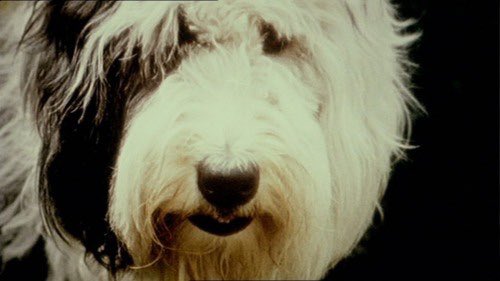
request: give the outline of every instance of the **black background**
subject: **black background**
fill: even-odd
[[[498,0],[399,0],[401,15],[419,20],[414,30],[420,30],[423,34],[410,55],[419,66],[414,76],[415,94],[429,113],[416,117],[412,141],[418,148],[409,152],[409,160],[398,165],[395,170],[383,201],[384,220],[377,218],[375,224],[354,255],[340,263],[325,279],[330,280],[500,280],[499,235],[499,125],[499,87],[499,41]],[[39,276],[44,275],[45,269],[40,246],[25,261],[10,263],[0,280],[40,280]]]
[[[498,164],[499,148],[498,114],[499,102],[499,69],[498,22],[499,1],[432,0],[422,1],[399,0],[402,15],[419,20],[416,29],[424,33],[412,52],[412,58],[420,66],[414,78],[416,96],[429,113],[416,119],[412,139],[420,147],[408,153],[410,160],[397,165],[383,201],[384,215],[383,221],[378,220],[366,238],[357,254],[341,263],[326,279],[335,280],[500,280],[499,237],[499,168]]]

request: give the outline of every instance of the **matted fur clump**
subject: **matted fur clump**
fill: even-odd
[[[393,7],[385,0],[221,1],[208,2],[130,2],[57,1],[1,4],[0,31],[0,201],[1,254],[4,262],[24,256],[42,236],[49,264],[49,280],[319,279],[340,260],[350,254],[371,223],[394,163],[408,146],[409,108],[416,104],[409,91],[405,49],[416,37],[401,33],[408,23],[397,20]]]

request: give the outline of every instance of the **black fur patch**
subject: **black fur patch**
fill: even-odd
[[[71,85],[79,50],[85,43],[85,36],[81,34],[85,26],[100,9],[109,9],[111,4],[102,4],[83,2],[74,3],[50,2],[44,11],[47,15],[39,14],[33,21],[43,21],[42,25],[31,24],[31,27],[42,26],[39,30],[32,31],[27,41],[35,44],[44,43],[45,47],[39,49],[42,53],[38,62],[26,68],[36,70],[27,98],[33,107],[42,139],[42,149],[40,153],[40,161],[39,192],[45,219],[53,230],[62,237],[68,235],[79,240],[93,257],[113,273],[128,267],[132,261],[128,252],[112,230],[107,219],[109,192],[114,167],[123,134],[128,113],[135,103],[159,85],[163,77],[160,73],[167,73],[177,67],[180,61],[178,53],[168,62],[161,63],[163,58],[143,57],[139,47],[125,57],[119,40],[128,35],[126,31],[107,46],[104,53],[105,61],[106,81],[97,83],[88,106],[83,110],[77,93],[67,92]],[[182,41],[189,43],[196,39],[184,30],[179,35]],[[69,103],[61,103],[67,96],[72,97]],[[68,56],[60,56],[61,52],[65,52]]]
[[[114,1],[52,1],[47,4],[48,16],[45,23],[45,30],[47,38],[51,41],[58,52],[63,52],[70,56],[72,56],[79,44],[81,48],[82,41],[85,36],[82,32],[84,28],[89,22],[94,15],[98,12],[102,12],[112,6]]]
[[[82,112],[78,110],[67,114],[61,119],[56,138],[45,139],[42,154],[47,157],[42,158],[41,194],[50,217],[57,217],[59,223],[65,231],[81,241],[89,251],[99,258],[119,256],[119,245],[106,220],[109,187],[114,163],[119,146],[124,124],[126,103],[125,97],[118,95],[107,95],[104,116],[99,124],[95,124],[92,114],[96,114],[97,104],[94,99],[87,109],[87,113],[81,118]],[[113,269],[124,262],[123,258],[115,262],[110,261],[108,265]],[[57,144],[53,143],[55,139],[59,140]]]

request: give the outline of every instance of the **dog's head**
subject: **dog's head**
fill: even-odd
[[[31,76],[29,99],[33,105],[43,144],[40,161],[40,189],[46,221],[64,237],[78,239],[94,257],[113,271],[124,267],[147,268],[160,264],[183,265],[192,276],[238,277],[290,277],[317,278],[353,248],[368,226],[385,186],[392,162],[405,146],[405,132],[411,95],[407,92],[404,48],[413,38],[399,33],[404,25],[394,19],[393,11],[385,0],[318,0],[314,1],[121,2],[52,2],[37,5],[24,40],[34,46],[28,65]]]

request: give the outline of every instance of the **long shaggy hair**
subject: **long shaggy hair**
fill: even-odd
[[[392,167],[406,149],[411,107],[417,104],[408,89],[408,63],[405,50],[417,35],[403,33],[409,22],[397,21],[394,8],[385,0],[225,1],[213,2],[104,2],[84,1],[2,4],[0,14],[0,215],[1,254],[4,262],[25,255],[42,236],[45,242],[51,280],[99,280],[116,279],[147,280],[230,279],[318,279],[351,252],[370,225],[384,190]],[[222,209],[201,189],[203,173],[219,173],[222,178],[234,172],[253,173],[254,191],[248,200],[235,207]],[[233,194],[223,200],[236,200]]]

